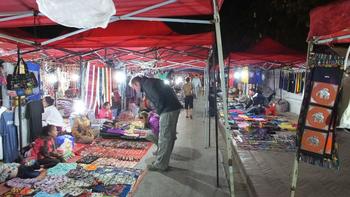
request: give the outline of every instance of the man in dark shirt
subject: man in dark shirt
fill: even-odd
[[[160,116],[160,125],[159,140],[158,145],[159,149],[157,155],[156,161],[151,164],[147,166],[149,170],[165,171],[168,167],[171,153],[173,149],[176,138],[176,128],[180,111],[182,107],[175,93],[171,87],[165,84],[162,80],[151,78],[137,76],[130,79],[130,85],[135,91],[140,92],[144,92],[148,100],[151,101]]]

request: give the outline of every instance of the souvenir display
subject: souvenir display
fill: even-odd
[[[341,83],[343,72],[340,67],[342,65],[337,65],[337,57],[333,56],[327,56],[317,54],[313,57],[326,57],[327,60],[321,59],[320,60],[314,59],[313,62],[314,66],[311,71],[307,80],[306,89],[301,111],[299,118],[298,129],[298,156],[301,160],[311,164],[329,168],[339,168],[339,162],[335,131],[335,126],[337,117],[335,112],[339,94],[339,87]]]
[[[311,102],[317,104],[329,107],[333,106],[335,102],[335,99],[338,93],[338,86],[333,84],[329,84],[321,82],[314,82],[311,94]]]
[[[330,122],[331,112],[332,112],[331,109],[321,107],[310,105],[309,109],[307,113],[306,122],[306,126],[324,130],[328,130]]]

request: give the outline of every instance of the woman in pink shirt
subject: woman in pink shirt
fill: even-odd
[[[98,114],[98,118],[101,119],[107,119],[112,120],[112,115],[111,106],[109,102],[106,102],[104,103],[102,108]]]

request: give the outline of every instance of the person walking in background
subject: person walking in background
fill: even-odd
[[[190,77],[188,77],[186,78],[186,82],[183,86],[183,92],[185,96],[185,104],[186,114],[186,118],[188,118],[192,119],[193,100],[193,86],[192,86]]]
[[[193,94],[195,98],[197,98],[199,94],[198,94],[201,87],[201,81],[198,76],[196,76],[192,79],[192,83],[194,91],[193,93],[195,94]]]
[[[177,97],[174,91],[170,86],[166,85],[163,81],[159,79],[136,76],[131,79],[129,84],[135,91],[140,92],[144,92],[146,96],[154,105],[157,111],[160,116],[160,123],[158,146],[159,147],[157,156],[155,161],[151,164],[147,166],[148,170],[153,171],[164,171],[168,169],[171,154],[173,150],[176,138],[176,130],[178,119],[182,106]]]

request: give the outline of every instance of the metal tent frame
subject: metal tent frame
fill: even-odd
[[[221,89],[223,92],[227,92],[226,90],[224,68],[224,63],[220,23],[219,9],[218,7],[217,0],[212,0],[213,12],[213,20],[196,20],[188,19],[166,18],[140,17],[135,17],[135,15],[159,8],[166,5],[176,2],[176,0],[168,0],[121,16],[112,16],[109,22],[110,23],[121,20],[134,20],[155,21],[170,22],[183,23],[202,24],[215,25],[215,32],[217,51],[218,60],[220,76],[222,82],[221,85]],[[48,44],[85,32],[92,29],[87,28],[85,29],[80,29],[39,43],[28,40],[18,38],[4,34],[0,34],[0,38],[3,38],[15,42],[35,47],[41,49],[45,48]],[[234,182],[233,169],[232,152],[232,148],[230,144],[231,140],[229,132],[228,123],[227,102],[227,95],[223,93],[224,121],[224,126],[226,135],[228,155],[229,176],[230,188],[231,196],[234,197]],[[42,15],[41,13],[29,12],[24,13],[20,13],[16,15],[11,15],[7,17],[0,19],[0,21],[8,21],[23,18],[30,16],[37,15]],[[79,61],[81,62],[81,57],[85,55],[94,53],[97,51],[91,51],[80,53],[76,53],[75,56],[79,57]],[[185,64],[178,62],[168,62],[173,64],[173,66],[180,64]],[[67,58],[67,56],[61,57],[61,59]],[[188,64],[189,67],[194,65]],[[97,55],[100,59],[102,58]],[[205,62],[208,64],[208,61]]]

